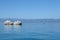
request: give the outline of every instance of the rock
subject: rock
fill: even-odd
[[[13,23],[9,20],[7,20],[3,23],[6,25],[13,25]]]
[[[17,20],[18,21],[16,21],[12,24],[17,25],[22,25],[22,22]]]

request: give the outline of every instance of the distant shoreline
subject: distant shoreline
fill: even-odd
[[[11,18],[8,19],[7,17],[6,19],[0,18],[0,22],[3,22],[7,20],[11,20],[13,22],[17,20],[21,20],[23,24],[24,23],[39,23],[44,22],[42,23],[47,22],[45,23],[52,22],[56,22],[54,23],[59,22],[60,24],[60,19],[23,19]]]

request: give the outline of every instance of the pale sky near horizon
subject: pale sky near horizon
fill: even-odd
[[[60,18],[60,0],[0,0],[0,18],[17,18],[30,19],[34,19],[47,18]]]

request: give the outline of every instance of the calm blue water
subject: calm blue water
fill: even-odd
[[[36,22],[32,23],[34,22],[26,22],[28,23],[24,22],[23,23],[21,26],[16,25],[10,26],[12,25],[7,25],[7,26],[2,23],[0,23],[0,40],[60,40],[60,22],[42,22],[44,23],[40,22],[42,23],[38,22],[40,23]]]

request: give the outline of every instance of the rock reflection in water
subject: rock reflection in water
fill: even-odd
[[[13,25],[13,30],[16,32],[20,32],[21,30],[21,25]]]
[[[12,30],[12,25],[4,25],[4,31],[7,32],[11,32]]]
[[[21,26],[19,25],[4,25],[4,31],[7,32],[20,32]]]

